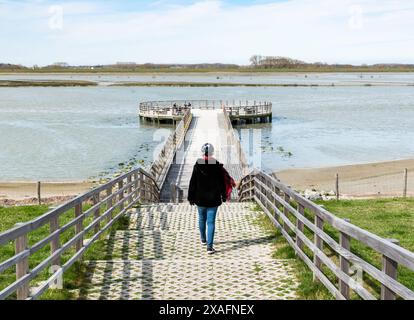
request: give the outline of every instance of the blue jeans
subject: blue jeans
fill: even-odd
[[[216,215],[218,207],[209,207],[211,208],[203,207],[198,207],[199,219],[199,227],[202,241],[207,241],[207,245],[210,249],[211,248],[213,247],[215,228],[215,223]],[[206,235],[206,225],[207,227],[207,238]]]

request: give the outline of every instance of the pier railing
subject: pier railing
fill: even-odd
[[[68,202],[31,221],[17,225],[14,228],[0,234],[0,248],[4,254],[0,263],[0,275],[11,280],[8,286],[0,289],[0,301],[15,294],[18,300],[39,298],[48,288],[56,287],[63,274],[75,262],[80,259],[87,249],[126,212],[137,203],[152,202],[159,202],[159,189],[153,176],[140,168],[135,169]],[[11,272],[15,272],[14,281]],[[36,287],[32,286],[35,281]]]
[[[296,253],[312,271],[315,279],[319,280],[337,299],[350,299],[354,295],[363,299],[372,299],[393,300],[399,298],[414,300],[414,292],[398,281],[398,271],[403,270],[407,273],[414,272],[414,253],[399,246],[394,239],[385,239],[358,227],[348,221],[341,219],[319,206],[303,197],[299,194],[273,177],[261,171],[254,171],[242,179],[239,190],[239,201],[256,201],[294,249]],[[358,254],[358,249],[362,247],[368,248],[378,263],[368,261],[362,254]]]
[[[236,172],[232,172],[234,179],[240,179],[248,173],[249,169],[248,161],[247,160],[240,141],[239,136],[233,127],[228,113],[226,109],[223,109],[224,117],[224,123],[226,130],[229,134],[228,138],[230,139],[228,145],[235,149],[230,150],[236,152],[231,152],[231,157],[236,159],[237,161],[236,165],[231,166],[236,168]],[[230,161],[231,163],[235,161]]]
[[[175,129],[166,140],[162,149],[156,157],[151,166],[150,169],[151,174],[155,177],[155,180],[160,188],[161,189],[163,185],[171,165],[173,162],[176,152],[180,147],[184,140],[192,119],[192,115],[191,110],[187,110],[184,114],[182,119],[179,123]]]
[[[153,101],[140,103],[139,108],[139,116],[146,116],[156,115],[167,116],[183,116],[188,109],[198,109],[209,110],[225,108],[230,117],[239,116],[267,115],[272,113],[272,103],[270,102],[254,101],[230,100],[176,100],[174,101]]]

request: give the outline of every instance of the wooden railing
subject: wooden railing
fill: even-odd
[[[341,219],[319,206],[308,200],[276,179],[263,172],[255,170],[242,179],[239,192],[239,201],[256,201],[294,249],[296,253],[312,271],[315,279],[321,281],[328,290],[338,299],[352,299],[351,293],[363,299],[375,299],[392,300],[399,297],[405,299],[414,299],[414,292],[398,281],[397,268],[408,268],[407,272],[414,272],[414,253],[399,246],[393,240],[385,239],[358,227],[345,220]],[[380,259],[382,265],[378,268],[358,254],[352,241],[357,246],[369,247]],[[357,275],[351,275],[352,269]]]
[[[16,293],[16,299],[35,299],[39,297],[56,282],[73,263],[81,258],[85,251],[128,210],[137,203],[152,202],[157,202],[159,198],[159,189],[153,176],[140,169],[135,169],[68,202],[29,222],[23,223],[5,232],[0,234],[0,250],[9,254],[0,264],[0,274],[5,277],[4,271],[15,270],[16,278],[5,288],[0,288],[0,301]],[[50,273],[45,275],[48,266],[52,266]],[[32,288],[31,282],[36,282],[37,287]]]
[[[182,116],[190,109],[220,109],[225,108],[230,117],[248,115],[266,115],[272,113],[272,102],[250,101],[238,101],[234,100],[230,101],[222,100],[178,100],[174,101],[153,101],[140,103],[139,108],[139,115],[148,115],[155,114],[175,116]]]
[[[240,179],[248,173],[249,169],[248,163],[240,141],[239,136],[233,127],[227,110],[223,107],[225,129],[229,134],[230,141],[227,144],[235,148],[231,154],[232,158],[236,158],[237,161],[231,161],[231,163],[236,162],[236,167],[238,168],[237,172],[233,173],[235,179]]]
[[[170,135],[165,142],[163,147],[159,154],[155,158],[150,168],[150,173],[154,176],[158,186],[161,190],[168,172],[171,165],[173,163],[176,152],[181,146],[184,140],[192,119],[192,115],[191,110],[187,110],[184,115],[182,119],[179,123],[174,131]]]

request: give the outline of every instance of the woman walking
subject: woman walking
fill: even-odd
[[[215,221],[218,207],[227,200],[231,187],[229,187],[227,181],[231,181],[233,186],[234,181],[228,174],[223,165],[213,158],[214,148],[211,144],[207,143],[202,146],[203,158],[197,160],[194,166],[190,182],[188,194],[188,200],[191,205],[196,204],[198,208],[199,220],[199,227],[202,244],[207,245],[207,253],[210,254],[216,253],[214,247]]]

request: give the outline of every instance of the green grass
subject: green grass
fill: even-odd
[[[379,236],[388,239],[398,239],[401,246],[411,251],[414,251],[414,198],[408,198],[406,199],[397,198],[393,199],[352,200],[319,202],[329,211],[342,218],[349,218],[350,222]],[[356,241],[352,241],[351,250],[356,254],[380,269],[382,260],[381,255],[368,247]],[[414,291],[414,272],[404,267],[399,266],[398,271],[398,280],[407,287]],[[338,239],[338,234],[329,226],[324,230],[329,233],[333,238]],[[372,283],[373,287],[378,290],[378,283]],[[371,282],[373,279],[367,279]]]
[[[81,288],[85,282],[84,273],[86,266],[81,260],[73,264],[71,268],[64,274],[64,288],[61,290],[47,290],[40,299],[72,299],[75,297],[73,291],[75,289]],[[23,206],[19,207],[0,207],[0,233],[13,227],[16,223],[29,221],[47,212],[48,206]],[[106,240],[98,240],[88,249],[82,260],[99,260],[107,258]],[[36,266],[50,255],[50,246],[48,245],[43,248],[31,256],[29,260],[29,268],[31,269]],[[15,281],[15,267],[8,269],[0,274],[0,291]],[[49,226],[46,225],[29,234],[29,247],[45,237],[49,234]],[[14,255],[14,243],[10,243],[0,247],[0,263]],[[125,217],[121,217],[109,232],[113,234],[116,229],[125,229],[128,224],[128,219]],[[42,272],[31,282],[31,286],[35,286],[40,281],[46,280],[50,276],[47,268]],[[61,226],[73,219],[74,215],[73,209],[60,216],[60,224]],[[65,242],[74,236],[74,228],[70,228],[62,234],[60,238],[61,244]],[[75,249],[71,248],[63,253],[62,258],[63,263],[67,261],[75,253]],[[91,216],[84,221],[84,226],[88,226],[94,217]],[[93,235],[90,231],[85,238],[89,238]],[[91,205],[85,205],[83,209],[87,210]],[[8,297],[14,299],[15,295]]]
[[[276,259],[292,259],[295,265],[296,273],[299,282],[299,286],[297,292],[299,300],[332,300],[334,298],[326,288],[319,282],[313,282],[313,274],[303,261],[295,255],[295,251],[289,244],[278,229],[276,229],[274,225],[268,217],[264,214],[259,216],[255,222],[260,225],[263,229],[271,234],[272,238],[273,250],[272,257]],[[260,207],[257,204],[255,210],[261,211]]]
[[[352,223],[384,238],[393,238],[399,240],[401,246],[411,251],[414,251],[414,199],[374,199],[370,200],[352,200],[330,201],[319,201],[318,204],[324,206],[327,210],[341,218],[346,218],[350,219]],[[334,299],[328,291],[320,282],[313,282],[312,272],[307,267],[295,254],[294,250],[290,246],[281,234],[273,225],[268,217],[264,215],[257,221],[274,236],[274,250],[273,257],[281,259],[295,259],[296,263],[297,273],[300,283],[298,294],[301,299]],[[355,240],[352,240],[351,245],[352,252],[370,263],[380,269],[381,267],[381,255],[370,248],[362,244]],[[398,281],[414,291],[414,272],[404,267],[399,266],[398,275]],[[368,284],[367,288],[378,297],[380,286],[379,282],[364,274],[364,281]],[[333,238],[338,241],[339,234],[335,229],[329,226],[325,225],[324,230]],[[333,251],[325,245],[324,252],[335,261],[338,260]],[[336,281],[335,276],[324,267],[324,272],[331,281]],[[312,234],[305,227],[305,234],[311,238]],[[353,294],[352,299],[358,299],[357,295]],[[312,218],[310,214],[306,212],[305,213],[308,218]],[[312,255],[305,250],[308,256]]]

